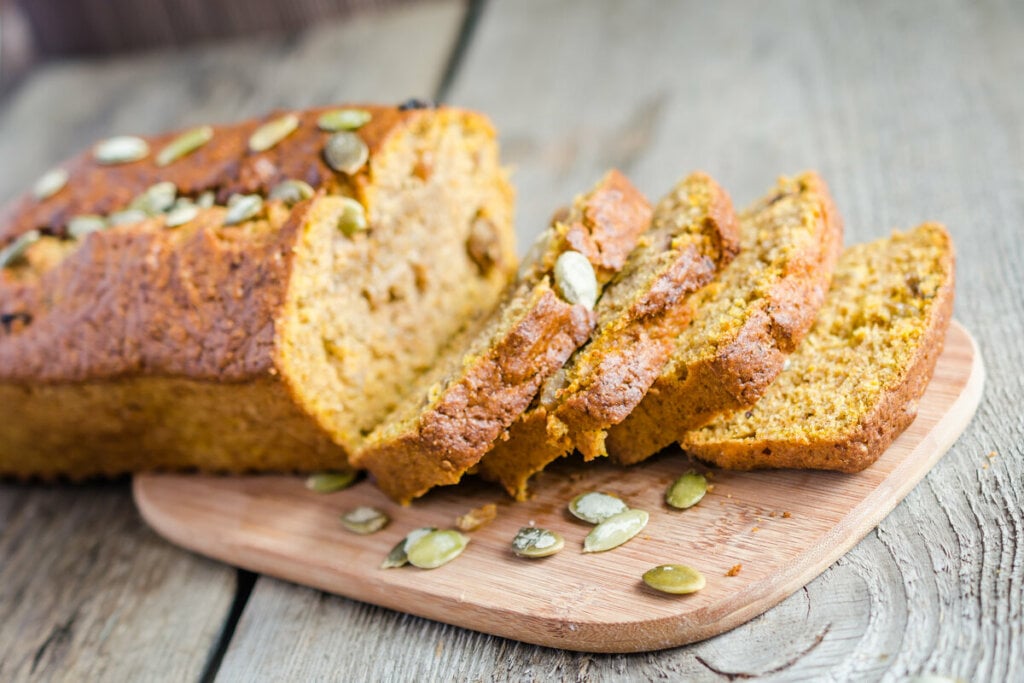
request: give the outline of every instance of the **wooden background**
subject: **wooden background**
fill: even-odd
[[[111,679],[582,680],[644,679],[895,680],[926,672],[978,681],[1024,681],[1024,372],[1024,2],[672,2],[602,0],[482,2],[443,0],[389,10],[279,38],[254,38],[200,48],[91,61],[59,61],[36,69],[0,105],[0,200],[25,188],[48,166],[102,136],[237,118],[279,107],[358,99],[394,101],[421,94],[489,112],[502,132],[506,159],[517,167],[521,242],[539,230],[550,211],[615,164],[654,197],[694,167],[710,171],[742,205],[766,190],[777,174],[815,166],[831,184],[853,243],[932,218],[949,224],[959,249],[957,316],[977,337],[988,371],[986,394],[973,424],[937,467],[871,535],[805,589],[745,626],[697,645],[651,654],[595,656],[537,648],[425,621],[243,572],[180,551],[147,529],[133,508],[126,482],[73,487],[0,485],[0,679]]]

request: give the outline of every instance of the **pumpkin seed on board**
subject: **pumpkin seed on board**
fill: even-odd
[[[582,305],[592,311],[597,301],[598,291],[597,279],[592,266],[588,259],[581,253],[569,250],[559,255],[554,268],[554,278],[556,291],[567,303]]]
[[[132,209],[131,208],[111,213],[107,218],[107,223],[111,226],[126,225],[140,222],[147,219],[149,216],[145,211],[138,209]]]
[[[7,267],[21,257],[29,246],[41,238],[41,231],[33,229],[19,236],[4,248],[0,250],[0,268]]]
[[[700,590],[705,587],[706,583],[705,577],[697,570],[686,565],[676,564],[667,564],[655,567],[644,573],[642,578],[645,584],[654,589],[663,592],[673,594],[689,594]]]
[[[34,197],[38,200],[44,200],[54,195],[64,188],[69,178],[68,172],[64,169],[60,168],[56,168],[44,173],[35,183],[32,190]]]
[[[619,498],[613,495],[599,492],[587,492],[577,496],[569,503],[569,511],[579,519],[594,524],[598,524],[615,515],[629,510],[627,504]]]
[[[149,144],[141,138],[134,136],[115,136],[97,143],[93,148],[93,157],[99,164],[111,165],[134,162],[145,158],[149,153]]]
[[[364,207],[357,200],[343,196],[342,200],[343,204],[342,211],[339,217],[338,224],[339,230],[348,237],[368,229],[368,224]]]
[[[273,148],[297,129],[300,122],[299,118],[295,113],[290,113],[267,122],[256,129],[249,138],[249,149],[253,152],[263,152]]]
[[[370,121],[372,116],[368,111],[360,109],[348,108],[332,110],[324,113],[318,118],[318,126],[321,130],[330,132],[347,131],[356,130]]]
[[[531,558],[538,558],[550,556],[562,550],[564,546],[564,538],[556,532],[547,529],[535,527],[522,527],[511,542],[512,550],[517,556]]]
[[[329,493],[341,490],[347,488],[353,484],[356,479],[357,475],[356,471],[350,471],[326,472],[316,473],[309,476],[304,483],[307,489],[317,493]]]
[[[374,533],[382,529],[390,522],[390,518],[383,512],[375,508],[367,506],[359,506],[341,515],[341,521],[345,528],[357,534],[366,535]]]
[[[108,226],[107,222],[102,216],[94,215],[82,215],[71,218],[68,222],[66,229],[68,236],[74,239],[81,239],[90,233],[105,230]]]
[[[307,183],[301,180],[291,179],[287,179],[277,184],[271,191],[268,198],[272,200],[279,200],[284,202],[288,206],[292,206],[300,202],[313,196],[315,192],[313,188]]]
[[[594,527],[584,540],[583,552],[588,553],[607,551],[623,544],[638,534],[646,525],[649,519],[649,514],[642,510],[630,509],[610,517]]]
[[[164,167],[183,157],[192,153],[207,143],[213,138],[214,132],[212,126],[201,126],[184,132],[161,149],[156,156],[156,164],[160,167]]]
[[[228,200],[228,208],[224,217],[224,224],[228,226],[237,224],[255,217],[263,210],[263,201],[261,197],[255,194],[245,195],[239,195],[235,194]]]
[[[406,551],[409,563],[421,569],[431,569],[439,567],[449,562],[461,554],[469,542],[470,538],[454,530],[435,530],[426,534],[407,546]]]
[[[381,569],[402,567],[408,563],[407,551],[410,546],[424,536],[437,530],[435,527],[422,527],[413,530],[394,546],[384,561],[380,566]]]
[[[324,159],[330,167],[337,171],[351,175],[357,172],[367,161],[369,154],[368,146],[357,133],[342,131],[334,134],[328,139],[324,149]]]
[[[665,498],[666,503],[672,507],[679,509],[686,509],[695,505],[703,498],[707,491],[707,481],[704,475],[690,469],[690,471],[678,478],[666,491]]]

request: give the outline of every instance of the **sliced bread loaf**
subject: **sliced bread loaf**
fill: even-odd
[[[371,471],[382,491],[404,504],[435,486],[455,483],[489,450],[496,439],[526,408],[544,380],[562,366],[571,353],[586,341],[595,323],[593,306],[603,284],[622,267],[627,255],[650,222],[650,207],[642,195],[617,171],[608,173],[589,194],[577,198],[569,211],[558,215],[521,268],[521,276],[483,326],[456,339],[439,362],[424,375],[407,400],[367,437],[364,447],[355,455],[354,463]]]
[[[856,472],[872,464],[915,418],[918,401],[930,380],[948,328],[954,297],[954,254],[950,236],[940,224],[925,224],[912,231],[848,249],[839,261],[830,291],[812,330],[796,352],[789,357],[787,368],[753,407],[714,419],[708,425],[684,435],[682,446],[697,457],[729,469],[778,468],[809,468]]]
[[[554,460],[578,448],[589,459],[605,454],[603,444],[606,429],[624,419],[643,397],[674,348],[674,339],[689,322],[693,312],[687,301],[688,295],[710,282],[720,267],[732,260],[739,246],[736,220],[728,194],[704,173],[694,173],[679,183],[655,208],[651,229],[643,235],[622,271],[610,284],[596,308],[597,327],[589,342],[575,353],[567,364],[545,382],[533,405],[510,427],[507,439],[498,441],[479,463],[480,476],[500,483],[517,499],[525,498],[528,479]]]
[[[605,443],[608,453],[623,465],[641,461],[722,412],[748,406],[757,401],[782,369],[785,355],[794,350],[810,328],[823,301],[842,242],[842,224],[823,179],[809,171],[794,178],[782,178],[774,190],[740,215],[741,252],[713,283],[694,296],[695,319],[677,339],[675,351],[642,401],[626,419],[609,430]]]

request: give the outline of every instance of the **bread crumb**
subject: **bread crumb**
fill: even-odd
[[[714,491],[716,485],[712,484],[708,484],[706,487],[706,492],[710,493]]]
[[[736,564],[727,571],[725,575],[731,577],[737,576],[742,569],[743,565],[741,564]]]
[[[760,528],[756,526],[754,526],[751,530],[752,533],[756,533],[760,531]]]
[[[994,459],[998,455],[996,451],[994,450],[988,453],[987,457],[990,459]]]
[[[785,512],[783,512],[782,517],[787,519],[792,517],[791,513],[787,511]]]
[[[771,511],[769,515],[770,517],[774,518],[778,516],[777,512],[773,510],[774,511]]]
[[[497,514],[497,506],[493,503],[488,503],[457,517],[455,525],[461,531],[469,532],[474,531],[484,526],[494,520]]]

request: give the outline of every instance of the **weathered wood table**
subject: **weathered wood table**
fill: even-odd
[[[43,65],[0,104],[0,196],[6,200],[55,162],[102,136],[259,115],[267,110],[354,99],[394,101],[421,94],[485,110],[501,130],[506,159],[516,167],[522,243],[539,230],[551,210],[614,165],[655,197],[687,170],[705,168],[730,189],[739,206],[759,195],[779,173],[817,167],[832,185],[852,243],[933,218],[949,224],[959,249],[957,317],[976,335],[988,370],[987,389],[975,421],[946,457],[877,530],[805,589],[741,628],[693,646],[642,655],[596,656],[542,649],[414,618],[234,569],[179,550],[150,532],[133,508],[127,482],[78,486],[0,485],[0,679],[139,680],[329,679],[336,680],[654,679],[895,680],[926,672],[978,681],[1024,680],[1024,296],[1024,5],[1018,2],[682,3],[597,0],[464,3],[443,0],[320,27],[286,39],[263,38],[197,49]]]

